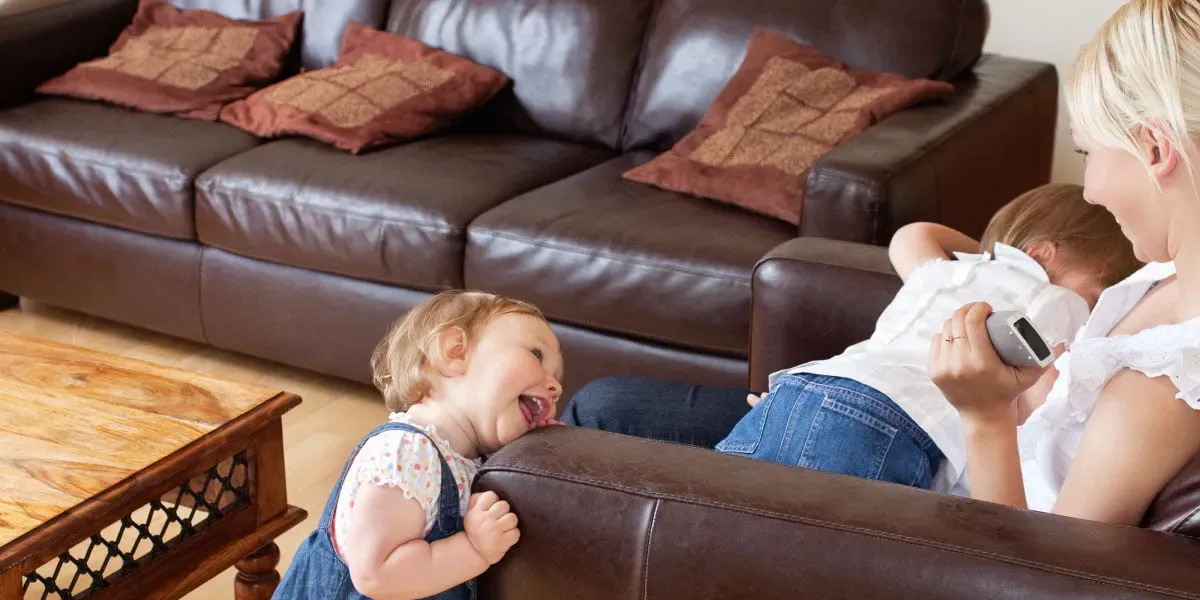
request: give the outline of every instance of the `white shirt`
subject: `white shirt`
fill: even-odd
[[[1153,377],[1167,376],[1179,391],[1176,396],[1195,409],[1200,409],[1200,319],[1150,328],[1134,334],[1106,337],[1155,284],[1175,273],[1174,263],[1151,263],[1101,295],[1090,318],[1080,331],[1069,351],[1055,362],[1060,374],[1043,405],[1034,411],[1017,432],[1028,506],[1032,510],[1051,511],[1061,489],[1082,438],[1086,422],[1107,382],[1120,370],[1132,369]]]
[[[942,331],[944,322],[959,308],[971,302],[988,302],[996,311],[1017,310],[1026,314],[1041,334],[1053,345],[1070,341],[1088,317],[1087,302],[1068,289],[1051,284],[1043,268],[1033,258],[1010,246],[996,243],[995,255],[955,253],[956,261],[934,260],[914,270],[877,322],[873,336],[831,359],[808,363],[770,375],[771,387],[780,374],[808,373],[852,379],[886,394],[929,434],[946,459],[935,474],[932,489],[940,492],[965,493],[965,485],[956,485],[966,465],[966,450],[961,417],[931,380],[927,365],[931,338]]]

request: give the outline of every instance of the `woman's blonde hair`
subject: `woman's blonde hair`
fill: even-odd
[[[1177,148],[1189,172],[1193,172],[1194,134],[1200,131],[1200,0],[1133,0],[1123,6],[1101,27],[1092,40],[1082,47],[1068,74],[1065,90],[1066,103],[1075,127],[1083,134],[1105,147],[1124,149],[1137,157],[1149,168],[1149,163],[1137,145],[1137,135],[1143,128],[1151,128]]]
[[[454,290],[441,293],[420,305],[395,322],[388,333],[375,349],[371,361],[374,384],[383,394],[387,407],[392,411],[403,411],[425,397],[431,390],[430,374],[442,371],[441,359],[445,354],[440,344],[443,333],[456,328],[462,332],[468,352],[477,335],[494,319],[507,314],[522,314],[546,321],[544,315],[530,303],[485,293]]]
[[[1098,283],[1104,287],[1108,287],[1127,277],[1143,265],[1134,254],[1131,243],[1122,233],[1114,217],[1103,207],[1087,203],[1083,197],[1083,187],[1073,184],[1047,184],[1026,192],[1000,209],[991,219],[981,239],[981,251],[992,252],[997,241],[1029,253],[1035,243],[1042,242],[1053,244],[1065,265],[1085,270],[1094,274]]]

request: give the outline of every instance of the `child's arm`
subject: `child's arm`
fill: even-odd
[[[954,229],[939,224],[922,222],[907,225],[896,231],[889,246],[889,258],[898,275],[905,281],[915,269],[933,260],[949,258],[952,252],[979,252],[979,242]]]
[[[355,495],[355,508],[348,520],[347,538],[354,542],[343,549],[354,587],[363,595],[380,600],[407,600],[432,596],[478,576],[501,558],[518,539],[517,517],[510,512],[507,502],[502,502],[491,492],[473,498],[464,521],[467,530],[431,544],[422,540],[426,516],[418,501],[406,498],[401,489],[364,484]]]

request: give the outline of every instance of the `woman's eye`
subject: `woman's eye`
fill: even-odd
[[[1086,160],[1088,156],[1088,152],[1084,150],[1080,149],[1075,149],[1074,151],[1081,156]]]
[[[543,354],[541,350],[539,349],[533,349],[531,352],[539,361],[543,359]]]

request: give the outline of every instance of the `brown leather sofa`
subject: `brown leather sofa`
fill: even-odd
[[[494,490],[511,503],[521,522],[522,540],[481,582],[482,597],[492,600],[756,599],[831,598],[882,600],[1200,598],[1200,456],[1187,466],[1153,503],[1140,528],[1114,526],[1022,510],[903,487],[745,459],[709,451],[576,428],[552,428],[531,433],[488,459],[475,486]],[[900,285],[881,247],[823,239],[799,238],[774,249],[757,267],[753,281],[754,313],[751,369],[761,390],[768,372],[843,348],[868,336],[879,313]],[[854,302],[830,290],[853,290]]]
[[[568,359],[567,393],[598,375],[640,374],[727,385],[745,385],[752,313],[751,274],[757,262],[783,243],[809,236],[884,245],[897,226],[916,220],[940,221],[978,234],[995,207],[1049,177],[1058,83],[1053,66],[980,53],[988,22],[984,0],[390,0],[301,1],[179,0],[179,6],[215,9],[229,16],[263,18],[302,7],[307,12],[292,68],[328,65],[348,20],[409,35],[508,73],[516,84],[475,118],[439,136],[355,157],[306,139],[261,141],[225,125],[146,114],[95,103],[33,97],[37,83],[105,50],[134,12],[136,0],[62,0],[0,19],[0,290],[91,314],[325,373],[366,381],[369,352],[390,321],[437,290],[455,287],[485,289],[533,301],[555,322]],[[800,228],[724,205],[625,182],[619,174],[668,147],[694,126],[740,61],[751,31],[765,24],[858,66],[952,81],[958,90],[949,100],[901,112],[823,158],[811,172]],[[835,285],[818,294],[855,294]]]

